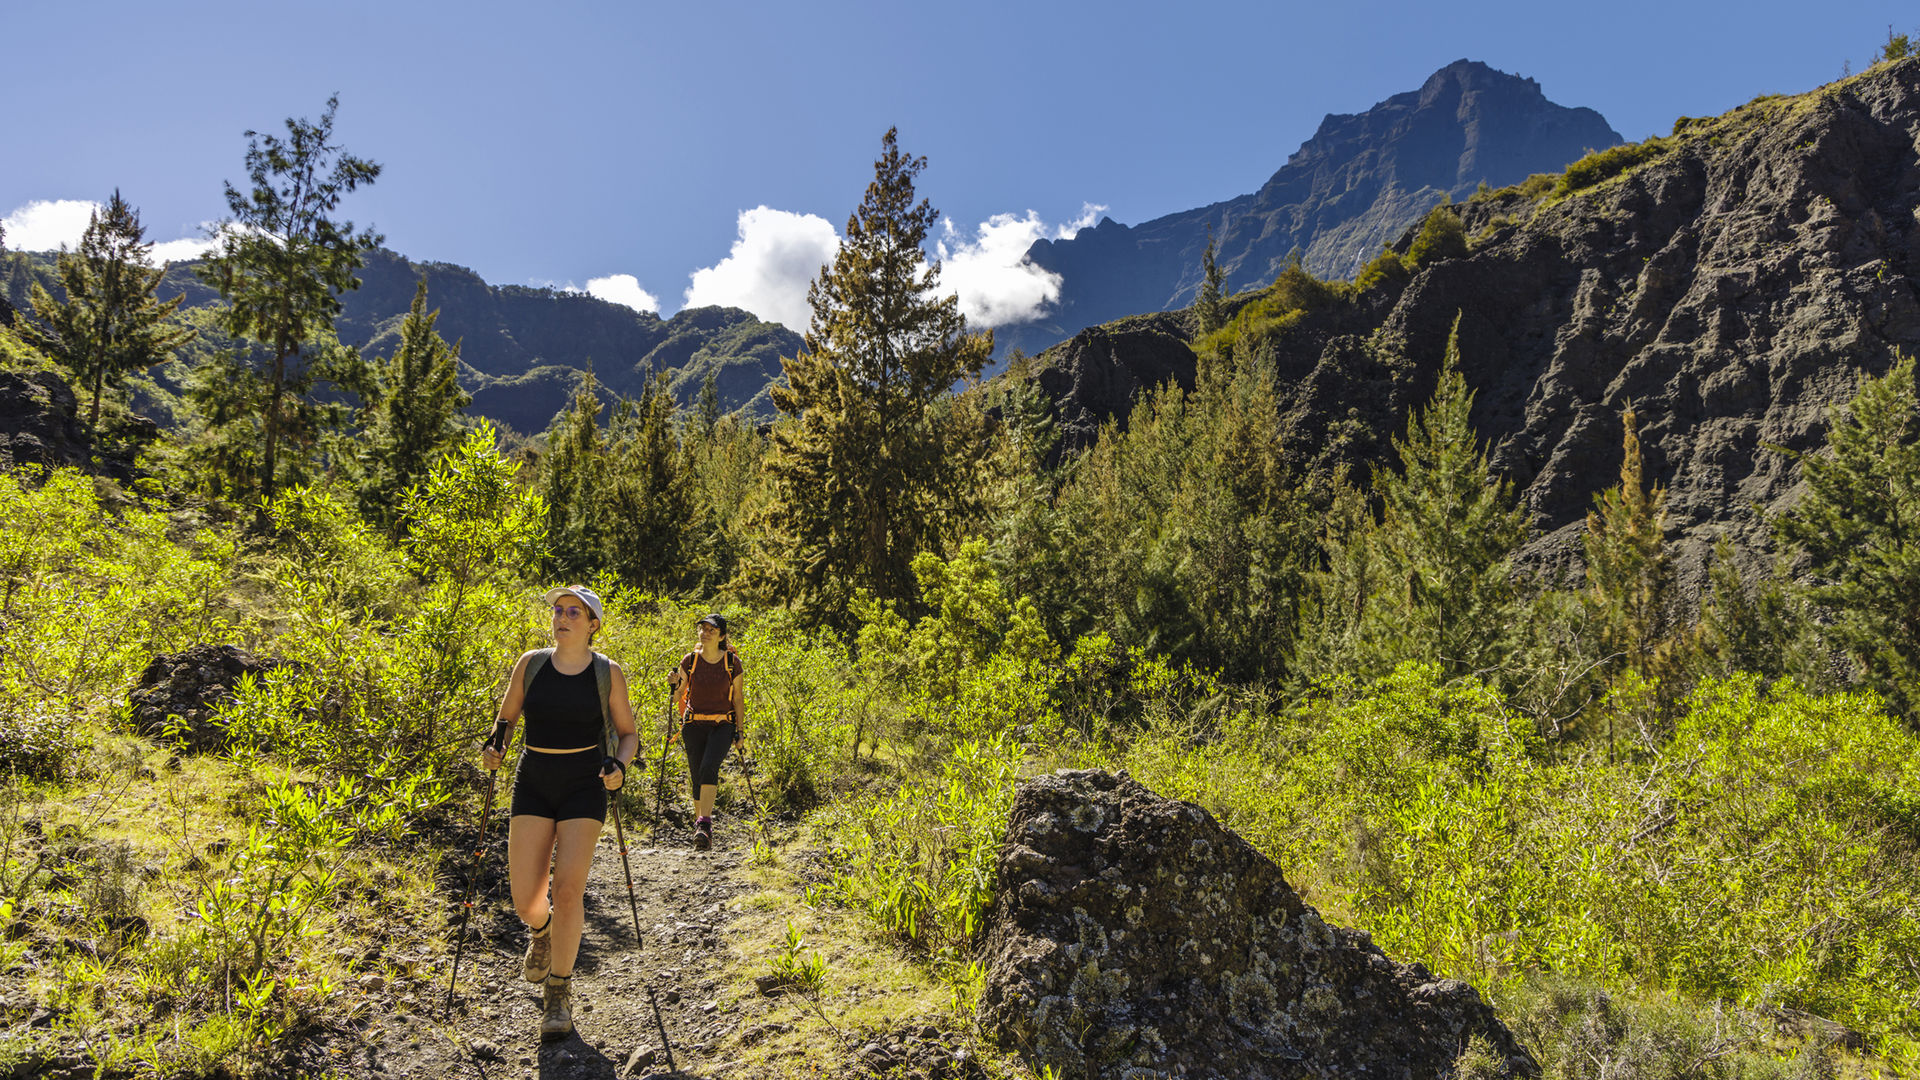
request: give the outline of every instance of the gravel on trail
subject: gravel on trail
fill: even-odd
[[[736,1074],[714,1053],[738,1022],[717,996],[726,947],[720,933],[730,916],[726,902],[749,887],[739,873],[751,844],[747,823],[723,820],[712,851],[694,851],[690,828],[669,828],[654,837],[645,823],[627,823],[627,839],[643,944],[636,949],[633,917],[613,823],[609,820],[592,865],[585,900],[585,927],[573,985],[574,1034],[544,1043],[538,1035],[542,990],[521,977],[527,933],[507,899],[502,836],[491,841],[466,939],[451,1016],[446,1010],[449,953],[421,966],[413,979],[361,976],[362,1002],[342,1021],[314,1034],[286,1065],[294,1074],[480,1080],[533,1077],[545,1080],[663,1077],[706,1080]],[[677,1069],[670,1072],[659,1034],[663,1021]]]

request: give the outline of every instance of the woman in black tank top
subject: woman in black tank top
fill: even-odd
[[[511,673],[493,736],[483,748],[483,761],[490,770],[502,764],[515,720],[525,717],[526,729],[513,792],[508,848],[511,889],[517,913],[530,929],[531,939],[524,966],[525,979],[544,984],[542,1031],[543,1038],[563,1037],[572,1030],[570,981],[584,923],[584,891],[592,858],[606,814],[607,793],[623,786],[626,765],[637,751],[637,734],[623,673],[611,660],[605,718],[591,639],[601,626],[602,605],[592,590],[576,586],[549,591],[555,647],[522,655]],[[618,740],[608,749],[602,735],[609,723]]]

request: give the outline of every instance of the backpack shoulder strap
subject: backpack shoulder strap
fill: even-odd
[[[539,672],[543,669],[550,659],[553,651],[550,647],[533,651],[529,654],[523,676],[521,688],[524,695]]]
[[[610,703],[611,695],[611,662],[610,657],[595,651],[592,656],[592,663],[599,695],[605,737],[609,740],[613,739]],[[618,745],[610,742],[609,745]]]

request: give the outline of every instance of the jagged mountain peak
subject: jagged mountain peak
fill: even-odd
[[[1317,130],[1258,191],[1129,227],[1108,219],[1068,240],[1039,240],[1028,253],[1035,265],[1062,275],[1061,299],[1049,318],[996,332],[1004,345],[1034,352],[1085,327],[1134,314],[1174,309],[1190,303],[1201,280],[1202,257],[1210,227],[1230,286],[1239,290],[1268,283],[1296,253],[1320,277],[1350,278],[1384,245],[1443,200],[1465,198],[1482,183],[1503,187],[1536,172],[1556,172],[1589,151],[1617,145],[1622,139],[1593,109],[1563,107],[1548,100],[1536,80],[1496,70],[1483,62],[1463,58],[1431,74],[1418,89],[1393,96],[1358,114],[1328,114]]]
[[[1492,468],[1518,485],[1539,533],[1532,555],[1541,564],[1575,570],[1592,495],[1619,476],[1623,408],[1634,407],[1647,481],[1667,488],[1668,532],[1684,589],[1699,590],[1714,542],[1724,534],[1751,552],[1765,547],[1766,529],[1752,508],[1787,505],[1798,475],[1793,456],[1821,446],[1833,408],[1851,397],[1861,376],[1882,374],[1896,354],[1920,349],[1920,59],[1910,58],[1792,97],[1764,97],[1714,119],[1680,119],[1673,133],[1581,162],[1558,182],[1493,192],[1457,208],[1470,241],[1463,254],[1424,264],[1410,277],[1307,310],[1281,330],[1239,329],[1272,350],[1291,450],[1305,467],[1356,470],[1391,461],[1391,439],[1432,390],[1449,331],[1458,326],[1462,372],[1476,393],[1472,422],[1489,447]],[[1187,319],[1165,314],[1095,326],[1042,359],[1038,375],[1070,444],[1084,445],[1104,419],[1124,417],[1138,390],[1170,379],[1191,385],[1195,362]],[[1254,292],[1232,300],[1251,309],[1266,295]]]

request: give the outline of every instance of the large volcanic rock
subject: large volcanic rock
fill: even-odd
[[[1196,357],[1189,345],[1189,333],[1183,315],[1159,314],[1132,318],[1082,331],[1051,356],[1051,363],[1037,375],[1042,392],[1057,405],[1061,449],[1079,449],[1092,444],[1102,423],[1111,416],[1125,416],[1141,395],[1171,381],[1190,391],[1195,379]]]
[[[176,736],[185,748],[202,751],[222,749],[226,741],[226,728],[216,718],[217,709],[234,700],[234,690],[243,676],[262,677],[285,662],[275,658],[257,658],[236,646],[200,644],[176,654],[162,654],[150,662],[129,698],[137,731],[151,737]]]
[[[85,466],[89,457],[89,443],[82,423],[77,418],[77,400],[71,388],[58,374],[47,371],[28,372],[0,371],[0,470],[29,465],[42,467]]]
[[[1362,933],[1329,925],[1290,888],[1275,865],[1194,805],[1160,797],[1122,773],[1064,772],[1024,784],[1016,797],[985,933],[988,972],[978,1020],[1005,1044],[1075,1077],[1127,1078],[1171,1075],[1249,1080],[1335,1076],[1415,1080],[1446,1077],[1471,1036],[1485,1039],[1514,1075],[1533,1075],[1538,1068],[1470,985],[1391,961]]]

